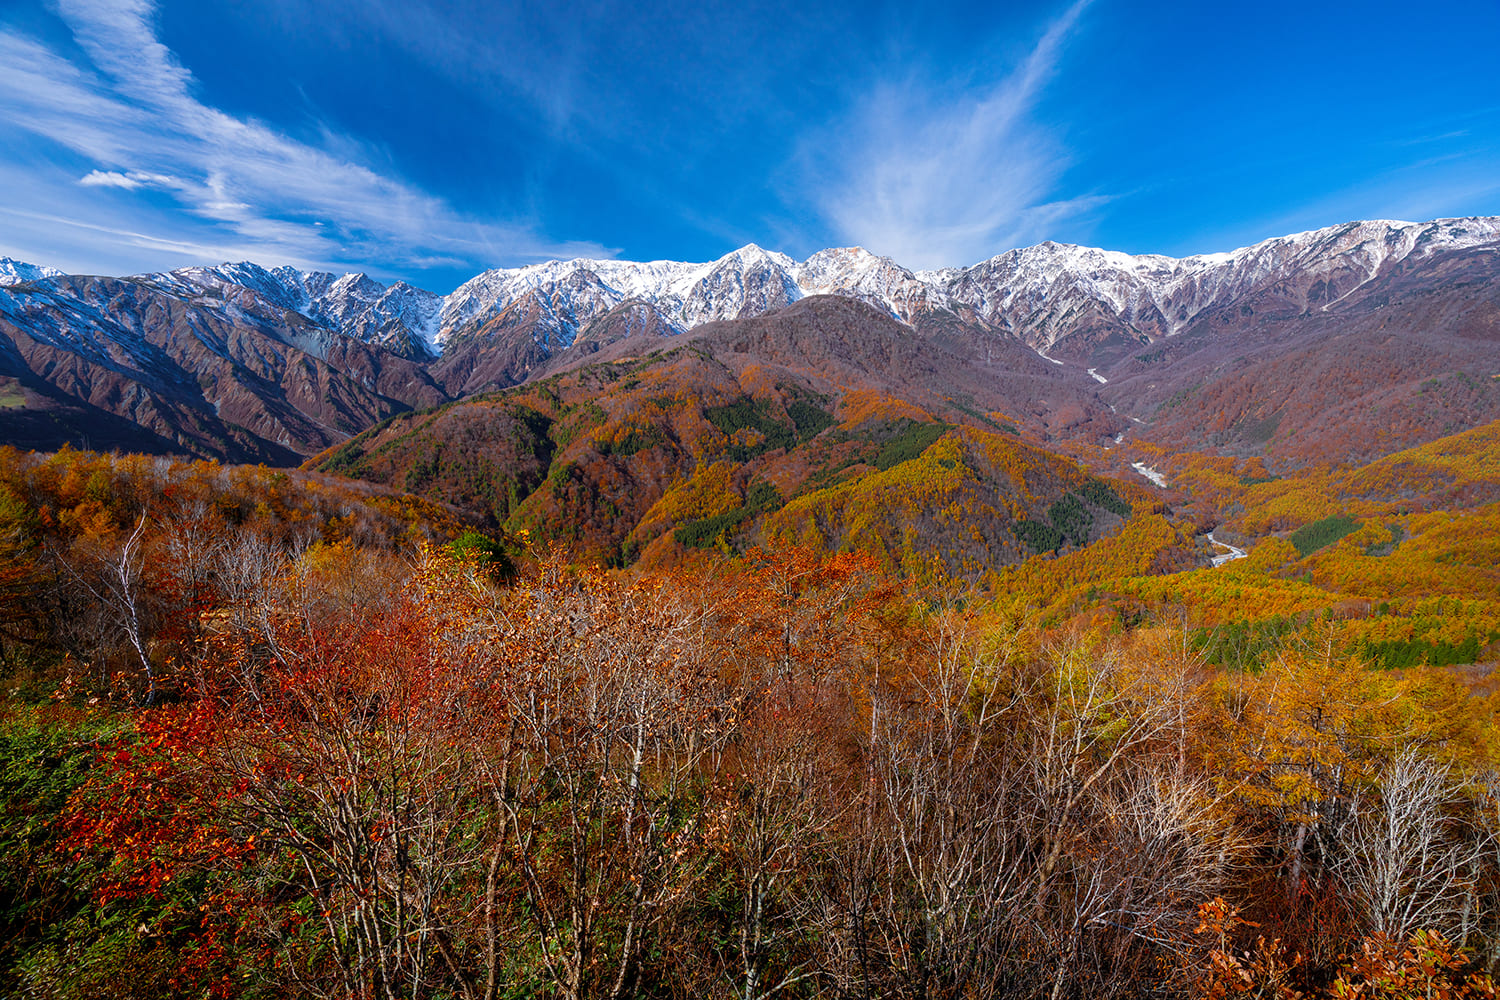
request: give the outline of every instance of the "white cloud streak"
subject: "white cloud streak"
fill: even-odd
[[[0,30],[0,139],[7,129],[36,134],[97,166],[73,183],[116,198],[139,198],[147,189],[168,194],[170,203],[109,207],[129,213],[129,225],[102,225],[101,238],[116,230],[162,245],[230,247],[267,260],[320,265],[377,260],[393,266],[478,266],[582,255],[609,256],[611,251],[592,243],[549,241],[527,223],[467,218],[437,198],[331,150],[358,147],[334,135],[324,150],[299,142],[260,122],[238,119],[196,99],[191,74],[156,37],[151,0],[58,0],[56,7],[90,64],[81,67],[19,32]],[[63,221],[85,227],[100,220],[64,211]],[[34,188],[49,182],[36,168],[29,179]]]
[[[137,172],[123,173],[116,171],[102,171],[96,169],[79,179],[79,183],[86,187],[109,187],[127,190],[136,190],[142,187],[152,186],[169,188],[179,186],[176,179],[166,175]]]
[[[115,171],[107,171],[93,170],[79,180],[80,184],[86,187],[113,187],[128,190],[134,190],[141,186],[140,182],[129,175]]]
[[[817,146],[804,149],[804,178],[814,192],[815,205],[839,237],[918,268],[968,264],[1042,236],[1058,221],[1088,210],[1108,200],[1097,196],[1053,200],[1068,158],[1048,129],[1033,120],[1033,110],[1061,55],[1064,44],[1090,0],[1077,0],[1046,32],[1022,63],[996,85],[946,101],[937,88],[912,81],[883,83],[856,104],[851,115],[821,135]]]

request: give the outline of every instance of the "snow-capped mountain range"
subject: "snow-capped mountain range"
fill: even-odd
[[[334,274],[282,266],[268,270],[254,263],[242,262],[209,267],[189,267],[170,272],[141,275],[137,279],[169,294],[202,299],[219,299],[231,303],[242,289],[252,292],[270,304],[301,315],[325,327],[370,344],[407,350],[414,344],[425,354],[435,354],[430,345],[436,344],[444,298],[399,281],[387,287],[361,273]]]
[[[438,357],[455,341],[483,338],[486,326],[506,315],[525,315],[535,342],[546,354],[567,347],[592,322],[628,301],[654,309],[661,329],[682,332],[704,323],[764,314],[809,295],[832,294],[858,298],[909,324],[927,312],[946,310],[1011,335],[1044,353],[1092,321],[1106,321],[1144,343],[1178,333],[1204,312],[1297,277],[1305,308],[1326,310],[1392,265],[1445,252],[1485,248],[1500,253],[1500,218],[1465,218],[1424,222],[1364,221],[1277,238],[1229,252],[1180,258],[1125,253],[1049,242],[1004,253],[969,267],[916,272],[858,247],[823,250],[802,262],[751,244],[708,263],[576,259],[482,272],[445,297],[399,282],[386,286],[358,272],[343,275],[240,263],[135,276],[167,294],[232,305],[245,289],[276,307],[300,314],[322,327],[414,357]],[[0,284],[46,281],[62,272],[0,257]]]
[[[1344,414],[1410,402],[1409,424],[1466,423],[1489,414],[1488,394],[1436,415],[1422,385],[1494,372],[1500,311],[1500,218],[1468,218],[1419,223],[1359,222],[1267,241],[1231,252],[1176,259],[1049,243],[1011,251],[969,267],[918,272],[857,247],[823,250],[802,261],[751,245],[707,263],[570,260],[483,272],[446,296],[370,277],[240,263],[114,278],[60,273],[56,269],[0,258],[0,380],[18,405],[0,409],[0,442],[47,450],[65,441],[120,449],[292,464],[404,409],[424,409],[598,360],[638,357],[642,340],[685,334],[711,352],[731,344],[731,352],[888,393],[937,384],[1037,420],[1044,433],[1112,441],[1147,419],[1160,434],[1234,436],[1283,416],[1315,437]],[[1350,403],[1354,374],[1363,385],[1374,371],[1392,383]],[[1196,405],[1178,412],[1169,405],[1191,391]]]
[[[974,266],[923,275],[955,301],[973,309],[978,318],[1011,331],[1038,348],[1050,347],[1076,329],[1079,314],[1092,306],[1151,340],[1178,333],[1205,312],[1295,279],[1305,297],[1299,306],[1325,311],[1394,265],[1447,252],[1483,248],[1500,253],[1500,217],[1438,220],[1424,223],[1364,221],[1276,238],[1230,252],[1179,258],[1128,254],[1048,242],[1021,250],[1014,250]]]

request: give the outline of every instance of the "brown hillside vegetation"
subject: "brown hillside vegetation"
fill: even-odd
[[[223,299],[184,299],[142,280],[76,276],[8,290],[13,312],[0,311],[0,375],[13,380],[21,395],[18,406],[0,407],[0,439],[17,446],[54,449],[65,441],[74,446],[118,447],[141,452],[289,465],[411,405],[432,405],[447,398],[419,363],[323,329],[244,290]]]
[[[1264,301],[1249,299],[1198,320],[1180,334],[1136,351],[1105,369],[1112,380],[1102,395],[1152,424],[1145,437],[1175,450],[1217,450],[1241,456],[1262,455],[1278,468],[1333,462],[1362,462],[1500,419],[1500,389],[1496,361],[1500,354],[1500,299],[1497,295],[1497,254],[1491,249],[1403,264],[1332,302],[1282,300],[1270,289]]]
[[[1106,483],[1020,437],[1018,425],[998,409],[1006,397],[968,394],[933,365],[929,345],[907,344],[849,320],[852,314],[867,322],[870,308],[844,299],[809,300],[768,318],[703,328],[687,345],[646,356],[598,362],[505,392],[425,413],[400,416],[315,459],[309,467],[396,486],[482,513],[496,526],[565,542],[584,557],[619,564],[669,565],[697,548],[736,550],[762,539],[797,540],[831,551],[868,551],[887,569],[976,580],[1038,552],[1081,547],[1115,531],[1140,503],[1139,517],[1162,516],[1133,484]],[[867,383],[898,382],[906,387],[900,398],[838,382],[855,374]],[[613,345],[616,353],[631,349],[627,339]]]

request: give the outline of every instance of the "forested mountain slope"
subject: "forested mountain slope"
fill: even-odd
[[[1019,414],[1033,427],[1068,417],[1112,429],[1119,419],[1088,399],[1043,361],[1013,347],[990,370],[965,358],[969,346],[939,327],[912,329],[857,301],[817,296],[766,317],[703,325],[678,346],[637,357],[632,351],[660,345],[648,336],[622,340],[562,371],[518,388],[423,413],[400,416],[311,461],[310,467],[396,486],[487,514],[494,525],[560,538],[612,563],[678,561],[686,550],[707,547],[743,548],[763,538],[804,539],[828,550],[867,549],[890,568],[914,569],[934,555],[946,572],[974,580],[1038,551],[1081,546],[1117,529],[1147,495],[1135,485],[1107,484],[1021,436]]]

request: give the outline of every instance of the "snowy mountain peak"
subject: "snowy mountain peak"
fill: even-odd
[[[711,320],[759,314],[802,297],[792,274],[797,263],[786,255],[749,244],[708,263],[663,261],[639,262],[578,259],[487,271],[461,286],[445,300],[437,342],[444,343],[454,331],[476,328],[524,299],[537,303],[542,329],[537,342],[567,346],[582,329],[623,302],[636,299],[653,306],[672,328],[681,331]]]
[[[796,279],[804,294],[837,294],[858,298],[905,322],[910,322],[922,311],[952,306],[947,297],[935,285],[886,257],[876,255],[861,247],[831,248],[818,252],[797,268]]]
[[[362,272],[345,274],[334,281],[328,290],[327,295],[351,298],[366,302],[374,302],[385,292],[385,287],[374,281]]]
[[[889,258],[877,256],[861,246],[830,248],[815,253],[798,267],[799,280],[805,287],[865,274],[874,269],[889,265],[909,275]]]
[[[746,266],[769,265],[789,271],[796,266],[796,262],[788,256],[779,252],[766,250],[754,243],[750,243],[724,256],[716,263],[723,264],[733,261]]]
[[[1078,316],[1093,311],[1149,340],[1177,333],[1208,309],[1296,271],[1327,273],[1343,295],[1371,278],[1388,262],[1420,254],[1500,241],[1500,219],[1458,219],[1416,224],[1375,220],[1280,237],[1230,251],[1177,258],[1152,254],[1137,255],[1052,241],[1005,252],[973,266],[916,272],[860,247],[829,248],[799,263],[784,254],[749,244],[707,263],[576,259],[484,272],[446,298],[436,341],[440,345],[454,329],[475,329],[528,296],[547,303],[538,313],[538,342],[565,346],[586,325],[627,300],[650,303],[674,329],[683,330],[716,319],[732,319],[768,312],[808,295],[835,294],[858,298],[907,323],[932,310],[952,310],[1007,331],[1044,350],[1076,327]]]
[[[16,260],[4,255],[0,260],[0,286],[5,286],[65,276],[65,272],[45,265],[38,265]]]

